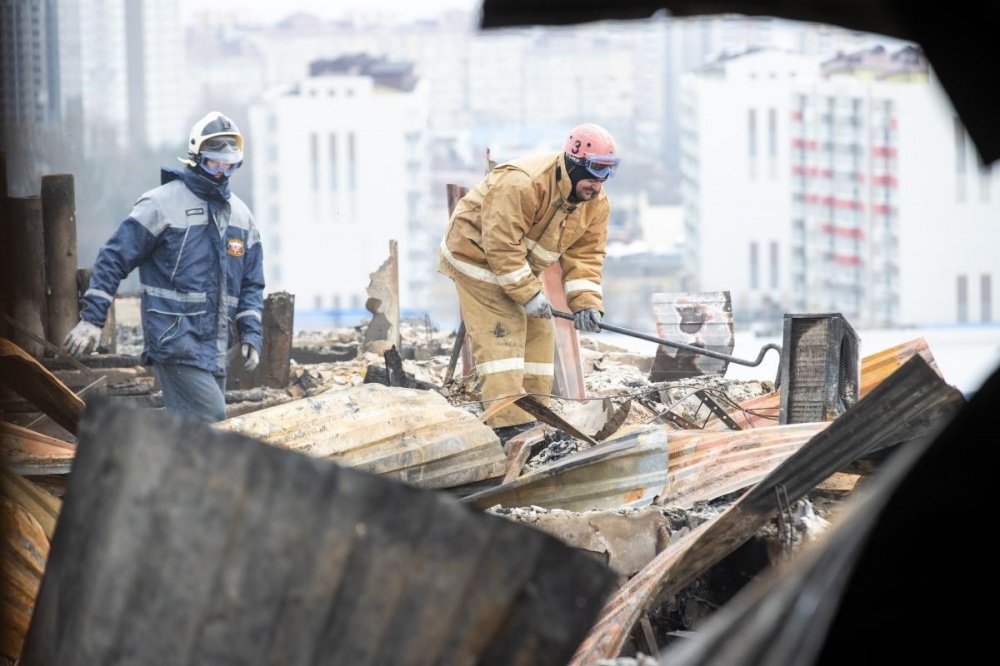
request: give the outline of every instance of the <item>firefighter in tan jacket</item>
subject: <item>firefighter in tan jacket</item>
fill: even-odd
[[[516,160],[498,165],[457,203],[439,250],[439,272],[454,279],[462,318],[471,341],[473,357],[485,407],[500,398],[521,393],[536,394],[544,404],[553,384],[554,330],[551,311],[539,274],[550,265],[559,261],[568,304],[574,315],[575,329],[598,333],[604,310],[601,285],[610,207],[602,184],[616,172],[619,160],[612,135],[596,124],[583,124],[572,129],[562,151]],[[487,422],[503,440],[534,425],[534,417],[514,405],[497,413]]]

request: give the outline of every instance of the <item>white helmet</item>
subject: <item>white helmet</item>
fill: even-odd
[[[214,111],[209,113],[197,122],[192,128],[188,145],[188,154],[190,162],[196,164],[201,162],[202,158],[209,159],[228,164],[237,164],[243,161],[244,140],[239,129],[232,120],[220,112]]]

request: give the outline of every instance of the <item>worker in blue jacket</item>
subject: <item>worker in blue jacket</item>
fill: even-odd
[[[165,409],[210,422],[226,419],[225,390],[228,351],[233,344],[235,328],[245,369],[256,369],[262,344],[263,258],[259,232],[248,206],[230,189],[230,177],[243,164],[244,139],[235,123],[221,112],[210,112],[192,127],[184,169],[161,169],[161,185],[139,196],[129,215],[99,251],[81,306],[81,319],[65,338],[64,347],[72,356],[84,355],[96,347],[120,282],[138,267],[144,344],[141,361],[154,367],[162,390]]]

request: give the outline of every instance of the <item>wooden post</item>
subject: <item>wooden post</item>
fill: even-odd
[[[244,369],[242,356],[238,354],[233,357],[228,366],[226,386],[227,390],[245,390],[262,386],[270,388],[286,388],[290,379],[290,363],[294,332],[294,295],[287,292],[277,292],[266,297],[262,316],[263,332],[263,340],[258,367],[252,372],[248,372]],[[240,344],[238,340],[234,344]]]
[[[294,295],[287,292],[278,292],[267,297],[263,314],[264,334],[264,353],[260,364],[264,370],[263,383],[270,388],[286,388],[290,378],[290,363],[294,332]]]
[[[74,180],[72,174],[44,175],[41,182],[42,216],[44,233],[47,328],[46,340],[59,346],[69,332],[79,319],[79,305],[77,275],[77,237]]]
[[[6,153],[0,150],[0,286],[0,312],[12,317],[12,305],[13,285],[11,268],[12,238],[11,233],[12,219],[10,214],[8,198],[6,158]],[[11,339],[12,335],[12,326],[0,316],[0,337]]]
[[[44,355],[45,347],[30,336],[45,339],[46,301],[44,279],[44,268],[45,260],[42,215],[42,201],[38,196],[8,198],[7,222],[10,281],[5,286],[9,292],[9,315],[16,323],[11,334],[12,341],[31,356],[40,358]]]

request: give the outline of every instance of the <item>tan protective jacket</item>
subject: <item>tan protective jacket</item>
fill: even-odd
[[[596,199],[575,204],[568,203],[571,187],[563,152],[558,152],[514,161],[498,165],[457,203],[439,250],[439,272],[457,279],[470,279],[500,285],[512,300],[523,305],[543,288],[538,274],[559,260],[568,304],[573,313],[591,307],[604,313],[601,282],[610,210],[610,203],[603,189]]]

